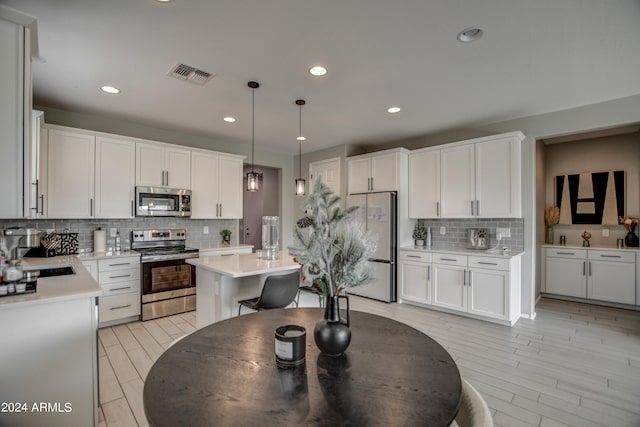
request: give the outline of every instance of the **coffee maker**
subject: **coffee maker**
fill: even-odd
[[[32,228],[8,228],[3,231],[5,243],[8,253],[9,259],[21,259],[29,248],[40,247],[40,230]]]

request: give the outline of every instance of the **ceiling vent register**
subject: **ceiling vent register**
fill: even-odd
[[[166,75],[201,86],[207,83],[215,75],[210,73],[182,63],[177,63]]]

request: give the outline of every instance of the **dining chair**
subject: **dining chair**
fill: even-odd
[[[257,311],[271,309],[283,308],[295,302],[300,282],[299,270],[288,274],[268,276],[263,285],[261,295],[258,297],[238,301],[239,306],[238,315],[240,315],[243,306]]]
[[[296,299],[296,305],[299,306],[299,301],[301,292],[311,293],[317,296],[319,301],[319,307],[323,307],[324,297],[324,296],[321,291],[317,288],[313,286],[303,286],[299,287],[298,292]]]
[[[462,378],[462,391],[460,407],[453,423],[449,427],[492,427],[494,425],[491,413],[485,401],[477,390],[466,380]]]

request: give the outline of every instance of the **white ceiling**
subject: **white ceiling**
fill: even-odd
[[[640,94],[640,0],[625,0],[177,0],[164,4],[149,0],[0,0],[7,5],[37,17],[40,53],[46,62],[33,64],[34,104],[121,119],[165,129],[187,132],[223,141],[251,143],[251,92],[246,83],[254,79],[262,85],[255,93],[255,145],[279,151],[297,151],[298,111],[293,101],[301,97],[307,101],[302,113],[305,152],[341,144],[374,144],[435,132],[454,127],[505,120],[575,107]],[[170,78],[166,73],[179,61],[217,75],[203,87]],[[484,36],[476,43],[462,44],[455,39],[459,30],[474,26],[484,29]],[[324,78],[311,77],[306,70],[319,63],[330,70]],[[123,90],[119,95],[105,95],[98,88],[107,83]],[[402,107],[400,114],[392,115],[385,111],[391,104]],[[226,115],[236,116],[237,122],[229,125],[221,120]]]

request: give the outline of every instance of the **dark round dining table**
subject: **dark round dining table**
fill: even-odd
[[[143,398],[145,414],[151,426],[426,426],[449,426],[459,409],[461,394],[461,378],[456,364],[444,348],[428,336],[412,327],[385,317],[352,310],[350,314],[351,344],[343,356],[333,357],[320,353],[313,339],[314,326],[323,316],[323,310],[316,308],[293,308],[257,312],[217,322],[194,332],[172,345],[154,363],[145,381]],[[302,325],[306,330],[306,361],[297,367],[281,368],[276,364],[274,334],[276,327],[290,324]]]

